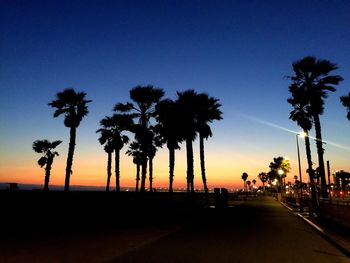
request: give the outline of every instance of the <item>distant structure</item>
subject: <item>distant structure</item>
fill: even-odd
[[[341,190],[346,190],[350,188],[350,173],[342,170],[337,172],[334,175],[334,180],[335,188]]]

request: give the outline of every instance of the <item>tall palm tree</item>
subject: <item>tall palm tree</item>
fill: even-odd
[[[197,112],[196,121],[197,129],[199,134],[200,148],[200,162],[202,178],[205,194],[208,200],[208,192],[206,175],[205,168],[204,145],[204,139],[207,139],[212,136],[212,132],[209,123],[215,120],[222,120],[222,113],[219,108],[221,107],[219,100],[212,97],[205,93],[200,93],[202,94],[198,94]]]
[[[52,150],[56,148],[58,145],[62,143],[63,142],[59,140],[51,142],[47,140],[36,140],[35,142],[34,140],[32,147],[35,152],[44,154],[38,161],[38,163],[40,167],[45,167],[44,192],[49,190],[49,183],[52,164],[55,156],[59,156],[58,152]]]
[[[290,119],[294,121],[303,129],[305,142],[306,152],[308,167],[307,171],[309,175],[309,178],[311,186],[311,190],[312,204],[314,209],[317,209],[318,205],[316,191],[314,182],[315,178],[315,172],[312,166],[313,164],[311,154],[311,150],[309,138],[309,132],[312,127],[312,117],[309,103],[307,98],[304,94],[303,90],[299,89],[296,85],[292,84],[289,88],[289,90],[292,96],[287,101],[292,105],[293,109],[290,113]]]
[[[115,114],[110,117],[107,116],[100,121],[101,129],[96,131],[101,133],[99,140],[101,144],[107,144],[114,150],[115,158],[115,167],[116,187],[116,191],[120,193],[120,151],[127,142],[128,144],[129,138],[123,132],[131,129],[133,122],[131,116],[124,114]]]
[[[140,127],[136,135],[139,142],[141,146],[142,164],[141,179],[141,187],[140,191],[143,192],[145,191],[145,186],[147,170],[147,149],[149,145],[148,135],[146,134],[149,129],[150,118],[154,116],[155,106],[160,100],[164,95],[164,90],[150,86],[136,86],[130,90],[130,97],[134,103],[117,103],[114,108],[115,111],[120,112],[128,113],[134,118],[138,118]]]
[[[174,171],[175,161],[175,150],[180,149],[179,143],[183,140],[179,129],[181,124],[181,120],[179,115],[177,103],[170,99],[166,99],[159,102],[156,106],[156,117],[157,123],[156,127],[162,139],[166,142],[169,153],[169,192],[172,193],[173,191]]]
[[[343,106],[347,108],[347,119],[350,120],[350,92],[349,94],[345,96],[341,96],[340,99]]]
[[[140,167],[142,164],[142,156],[139,143],[135,141],[136,142],[132,142],[129,146],[129,148],[126,153],[126,154],[133,157],[133,162],[136,166],[136,186],[135,190],[137,193],[139,189],[140,173]]]
[[[197,134],[196,125],[196,118],[197,110],[198,94],[193,90],[189,90],[177,93],[178,97],[177,101],[179,114],[182,118],[181,123],[180,130],[181,128],[181,134],[185,141],[186,145],[187,167],[187,191],[193,193],[194,191],[194,170],[193,147],[193,142],[196,138]]]
[[[70,177],[72,173],[72,168],[76,137],[76,130],[82,120],[88,113],[88,108],[87,104],[91,102],[91,100],[85,100],[86,94],[85,92],[76,92],[73,88],[68,88],[63,91],[56,94],[56,99],[47,104],[56,109],[53,116],[57,117],[64,114],[64,125],[70,129],[70,137],[66,168],[65,185],[64,190],[69,192],[70,181]]]
[[[330,75],[331,72],[337,69],[337,66],[328,60],[318,60],[314,57],[308,56],[293,63],[294,76],[291,76],[292,84],[297,86],[299,89],[303,90],[304,94],[307,98],[310,105],[310,112],[313,118],[316,135],[316,142],[321,183],[322,197],[326,198],[328,196],[326,186],[325,168],[323,156],[324,152],[321,130],[320,117],[323,113],[324,109],[324,99],[328,97],[328,92],[333,92],[336,90],[334,86],[338,85],[343,79],[340,75]]]
[[[248,174],[245,172],[244,172],[241,177],[244,182],[244,191],[246,192],[247,191],[246,188],[246,181],[248,177]]]

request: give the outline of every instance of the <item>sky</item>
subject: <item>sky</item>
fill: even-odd
[[[268,166],[274,157],[283,156],[290,160],[292,169],[286,180],[293,181],[293,176],[298,174],[296,135],[300,130],[289,118],[291,107],[287,102],[290,80],[286,77],[292,75],[292,63],[308,55],[330,60],[340,68],[333,73],[343,76],[344,80],[326,100],[324,113],[321,117],[322,132],[325,143],[325,161],[329,160],[332,172],[339,170],[350,171],[350,123],[346,118],[346,110],[339,101],[339,97],[350,92],[350,2],[345,0],[323,1],[237,1],[165,1],[108,1],[0,0],[0,136],[0,182],[12,182],[42,184],[44,179],[44,170],[36,164],[40,156],[32,150],[32,142],[38,139],[63,140],[56,150],[61,154],[54,160],[50,184],[63,185],[69,138],[69,129],[64,126],[62,117],[53,118],[54,110],[46,104],[55,99],[56,93],[70,87],[87,93],[87,99],[91,99],[88,116],[84,118],[78,129],[71,185],[106,185],[106,155],[98,141],[97,131],[101,119],[113,113],[112,109],[116,103],[129,101],[129,90],[138,85],[152,85],[164,89],[166,98],[176,99],[176,92],[194,89],[198,92],[205,92],[220,100],[223,120],[212,123],[213,136],[205,142],[207,178],[209,187],[243,188],[242,173],[247,171],[249,180],[258,179],[258,174],[269,170]],[[164,187],[168,186],[168,150],[164,147],[158,151],[154,164],[154,187]],[[136,170],[130,157],[126,156],[123,148],[121,160],[121,186],[134,187]],[[174,187],[185,187],[186,169],[185,145],[176,154]],[[202,187],[199,165],[199,143],[195,140],[195,187]],[[307,180],[304,139],[299,139],[303,180]],[[312,140],[313,161],[317,167],[316,149]]]

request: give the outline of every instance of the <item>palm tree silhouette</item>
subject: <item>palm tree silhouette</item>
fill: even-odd
[[[200,93],[202,94],[198,94],[197,101],[198,99],[197,108],[197,112],[196,121],[197,129],[199,133],[200,149],[200,162],[202,178],[205,194],[207,199],[209,198],[208,195],[207,181],[206,177],[205,166],[204,143],[204,139],[207,139],[212,136],[212,132],[209,123],[215,120],[222,120],[222,113],[219,108],[221,107],[219,100],[212,97],[205,93]]]
[[[296,85],[292,84],[289,88],[289,90],[292,95],[287,101],[292,105],[293,109],[290,113],[290,117],[289,118],[296,122],[303,129],[305,142],[306,152],[308,167],[307,171],[309,175],[309,178],[311,186],[311,190],[312,204],[314,209],[317,209],[318,205],[316,191],[314,182],[315,178],[315,173],[312,166],[313,165],[312,160],[311,154],[311,150],[309,138],[309,132],[312,127],[312,117],[310,107],[308,100],[306,96],[304,96],[304,91],[300,89]]]
[[[140,149],[140,145],[138,142],[134,141],[129,146],[129,148],[126,152],[126,154],[133,157],[133,162],[136,166],[136,186],[135,191],[138,192],[139,190],[140,172],[140,167],[142,164],[142,154]]]
[[[244,191],[246,192],[247,191],[246,186],[246,181],[248,177],[248,174],[245,172],[244,172],[241,177],[244,182]]]
[[[76,130],[83,118],[88,114],[88,110],[87,103],[91,103],[91,100],[85,100],[86,92],[76,92],[73,88],[68,88],[63,91],[56,94],[56,99],[47,104],[56,109],[53,116],[57,117],[63,114],[65,118],[64,119],[64,125],[70,129],[70,137],[66,168],[65,186],[64,189],[65,191],[69,191],[70,181],[70,176],[72,173],[72,168],[76,137]]]
[[[344,79],[338,75],[329,75],[332,71],[337,69],[337,66],[328,60],[318,60],[314,57],[308,56],[293,63],[294,76],[291,76],[292,84],[296,86],[304,92],[304,96],[307,97],[310,107],[310,112],[314,121],[316,136],[316,143],[318,156],[319,168],[321,180],[322,197],[326,198],[328,195],[326,187],[325,169],[323,157],[324,151],[321,131],[320,116],[324,110],[324,99],[327,98],[327,91],[333,92],[336,90],[334,86],[339,84]]]
[[[264,172],[260,172],[262,173],[259,173],[258,178],[260,179],[263,184],[263,189],[265,192],[265,184],[268,180],[268,174]]]
[[[282,181],[283,183],[282,179],[286,179],[285,178],[290,171],[291,167],[290,166],[290,161],[281,156],[273,158],[273,162],[270,162],[269,169],[270,167],[270,174],[269,172],[270,177],[274,177],[270,179],[278,178],[279,183],[281,187]]]
[[[49,190],[49,183],[52,164],[55,156],[59,156],[58,152],[52,150],[56,148],[58,145],[62,143],[63,142],[59,140],[51,142],[47,140],[36,140],[35,142],[34,140],[32,147],[35,152],[44,154],[38,161],[38,165],[41,167],[45,167],[44,192]]]
[[[164,90],[150,86],[136,86],[130,90],[130,97],[134,103],[117,103],[114,108],[115,111],[123,112],[128,113],[134,118],[138,118],[140,127],[141,127],[136,135],[138,137],[137,139],[141,146],[142,165],[141,178],[141,187],[140,191],[143,192],[145,191],[145,186],[147,170],[147,149],[149,145],[149,141],[146,134],[149,129],[149,124],[150,120],[154,115],[154,107],[160,100],[164,95]]]
[[[350,120],[350,92],[349,94],[345,96],[341,96],[340,99],[343,106],[347,108],[347,119]]]
[[[170,99],[166,99],[159,102],[156,106],[156,119],[158,123],[156,127],[162,138],[166,143],[169,151],[169,192],[172,193],[173,191],[174,169],[175,163],[175,150],[180,149],[179,144],[182,140],[181,134],[179,129],[181,124],[180,116],[179,115],[177,103]]]
[[[181,133],[186,143],[187,167],[187,191],[193,193],[194,191],[194,172],[193,147],[192,143],[195,139],[197,134],[196,133],[196,118],[197,110],[198,94],[193,90],[188,90],[183,92],[177,92],[178,97],[177,101],[179,109],[179,114],[182,118]]]
[[[130,115],[122,114],[115,114],[110,117],[107,116],[100,121],[101,129],[96,131],[101,133],[101,137],[99,139],[100,143],[108,145],[108,151],[110,146],[114,150],[115,158],[115,167],[116,187],[116,191],[120,193],[120,151],[123,147],[129,140],[128,136],[121,134],[125,131],[130,130],[133,124],[132,118]]]

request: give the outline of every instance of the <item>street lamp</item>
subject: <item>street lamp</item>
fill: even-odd
[[[300,200],[300,208],[301,212],[303,209],[302,205],[303,191],[302,179],[301,168],[300,156],[299,145],[299,141],[298,136],[302,137],[303,139],[306,135],[305,132],[301,132],[296,134],[297,153],[298,157],[299,174],[300,188],[300,195],[301,193]]]

